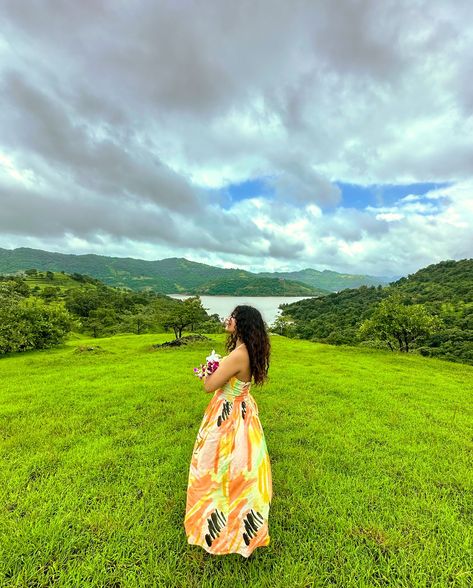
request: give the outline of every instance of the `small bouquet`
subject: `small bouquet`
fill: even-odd
[[[222,357],[218,354],[213,349],[211,355],[206,358],[206,364],[201,364],[198,368],[194,368],[194,374],[201,379],[212,374],[219,366],[221,358]]]

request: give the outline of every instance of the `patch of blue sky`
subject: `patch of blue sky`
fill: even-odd
[[[234,202],[250,198],[261,196],[269,197],[273,195],[274,191],[267,178],[256,178],[237,184],[230,184],[226,189]]]
[[[342,194],[342,199],[335,207],[355,208],[363,211],[367,206],[378,207],[391,207],[404,197],[410,195],[417,195],[422,201],[422,196],[433,190],[445,188],[452,184],[448,182],[437,183],[429,182],[406,184],[381,184],[365,185],[336,182]],[[247,199],[258,197],[262,197],[270,199],[274,196],[274,189],[270,177],[260,177],[247,180],[243,182],[229,184],[223,188],[216,190],[223,198],[221,205],[225,208],[229,208],[237,202]],[[324,204],[323,209],[328,209],[331,207]]]
[[[261,177],[261,178],[252,179],[239,183],[233,183],[226,186],[219,191],[226,195],[229,199],[228,205],[230,206],[235,203],[243,200],[258,197],[271,198],[274,194],[274,190],[268,181],[268,178]]]
[[[368,206],[373,206],[380,207],[393,205],[404,197],[410,195],[416,195],[421,197],[431,191],[446,188],[452,184],[448,182],[434,183],[429,182],[408,184],[378,184],[366,186],[341,182],[336,183],[342,193],[342,201],[338,204],[347,207],[356,208],[362,210]]]

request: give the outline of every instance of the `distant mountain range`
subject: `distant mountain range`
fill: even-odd
[[[377,276],[350,274],[344,274],[329,270],[318,271],[318,270],[308,268],[303,270],[288,272],[259,273],[260,276],[269,276],[299,281],[318,288],[323,288],[331,292],[336,292],[348,288],[356,288],[362,285],[373,286],[388,284],[402,277],[403,276]]]
[[[309,268],[295,272],[254,273],[238,269],[227,269],[190,261],[184,258],[170,258],[152,261],[130,258],[111,257],[93,254],[66,254],[22,247],[11,250],[0,248],[0,274],[12,274],[33,268],[38,270],[85,274],[98,279],[112,286],[119,286],[139,290],[147,287],[165,294],[180,293],[184,294],[276,296],[321,296],[348,288],[355,288],[362,285],[385,285],[399,277],[392,277],[343,274],[328,270],[320,271]]]

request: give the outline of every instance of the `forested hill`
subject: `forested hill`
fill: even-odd
[[[203,295],[265,296],[299,296],[303,295],[312,296],[315,294],[322,296],[330,293],[329,291],[314,288],[306,284],[282,278],[275,278],[265,277],[261,278],[257,276],[218,280],[196,288],[195,294]]]
[[[288,335],[334,344],[370,344],[359,337],[358,330],[364,320],[370,318],[379,302],[395,292],[402,294],[403,304],[423,304],[428,312],[440,318],[444,325],[441,332],[421,340],[418,345],[422,347],[425,355],[434,355],[473,364],[473,259],[458,260],[448,260],[425,267],[384,287],[370,287],[362,286],[356,289],[348,289],[319,298],[303,300],[295,303],[282,305],[283,315],[289,321],[285,328]]]
[[[275,273],[258,274],[238,269],[227,269],[190,261],[183,258],[173,258],[151,261],[141,259],[112,257],[92,254],[75,255],[52,252],[28,248],[20,248],[9,250],[0,248],[0,274],[7,274],[34,268],[43,271],[74,273],[92,276],[111,286],[127,287],[136,290],[148,287],[165,294],[176,293],[201,294],[206,293],[210,294],[257,295],[320,295],[352,285],[352,275],[331,272],[330,287],[321,284],[329,283],[326,279],[317,284],[316,275],[326,276],[325,272],[318,272],[314,270],[305,270],[300,274],[307,279],[297,278],[297,272],[291,277]],[[356,276],[357,285],[364,276]],[[369,275],[363,283],[371,283]],[[314,272],[308,281],[307,272]],[[229,290],[228,284],[232,284],[233,290]]]
[[[242,270],[221,268],[186,260],[182,258],[170,258],[162,260],[150,261],[131,258],[120,258],[88,254],[82,255],[64,254],[26,248],[7,250],[0,248],[0,273],[7,274],[34,268],[41,271],[64,272],[71,274],[79,274],[91,276],[110,286],[130,288],[134,290],[149,288],[164,294],[177,293],[201,294],[251,295],[258,296],[279,295],[306,296],[325,295],[328,291],[289,280],[261,277],[256,274]]]
[[[224,269],[177,258],[152,261],[130,258],[113,257],[91,254],[78,255],[44,251],[28,248],[19,248],[12,250],[0,249],[0,275],[33,268],[44,271],[64,271],[69,274],[75,273],[92,276],[111,286],[123,286],[137,290],[150,287],[159,292],[166,293],[192,292],[195,287],[200,286],[211,280],[222,278],[228,275],[234,278],[252,274],[240,270]]]
[[[258,274],[261,276],[276,277],[298,281],[314,287],[323,288],[332,292],[338,292],[347,288],[357,288],[362,285],[386,285],[396,279],[396,277],[382,276],[376,276],[352,274],[344,274],[329,270],[319,271],[311,268],[307,268],[303,270],[290,272],[276,272],[270,273],[266,272]]]
[[[443,261],[437,264],[433,264],[419,270],[415,273],[402,278],[390,284],[394,287],[410,296],[412,303],[444,302],[458,303],[462,302],[473,303],[473,259],[464,259],[459,261],[449,260]]]

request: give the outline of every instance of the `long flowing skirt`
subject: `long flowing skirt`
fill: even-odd
[[[270,540],[268,522],[269,510],[272,497],[272,480],[270,460],[256,402],[247,387],[242,392],[235,396],[225,388],[217,390],[206,408],[196,439],[191,460],[188,482],[186,510],[184,524],[189,544],[201,545],[210,554],[221,554],[238,553],[245,557],[249,556],[256,547],[269,545]]]

